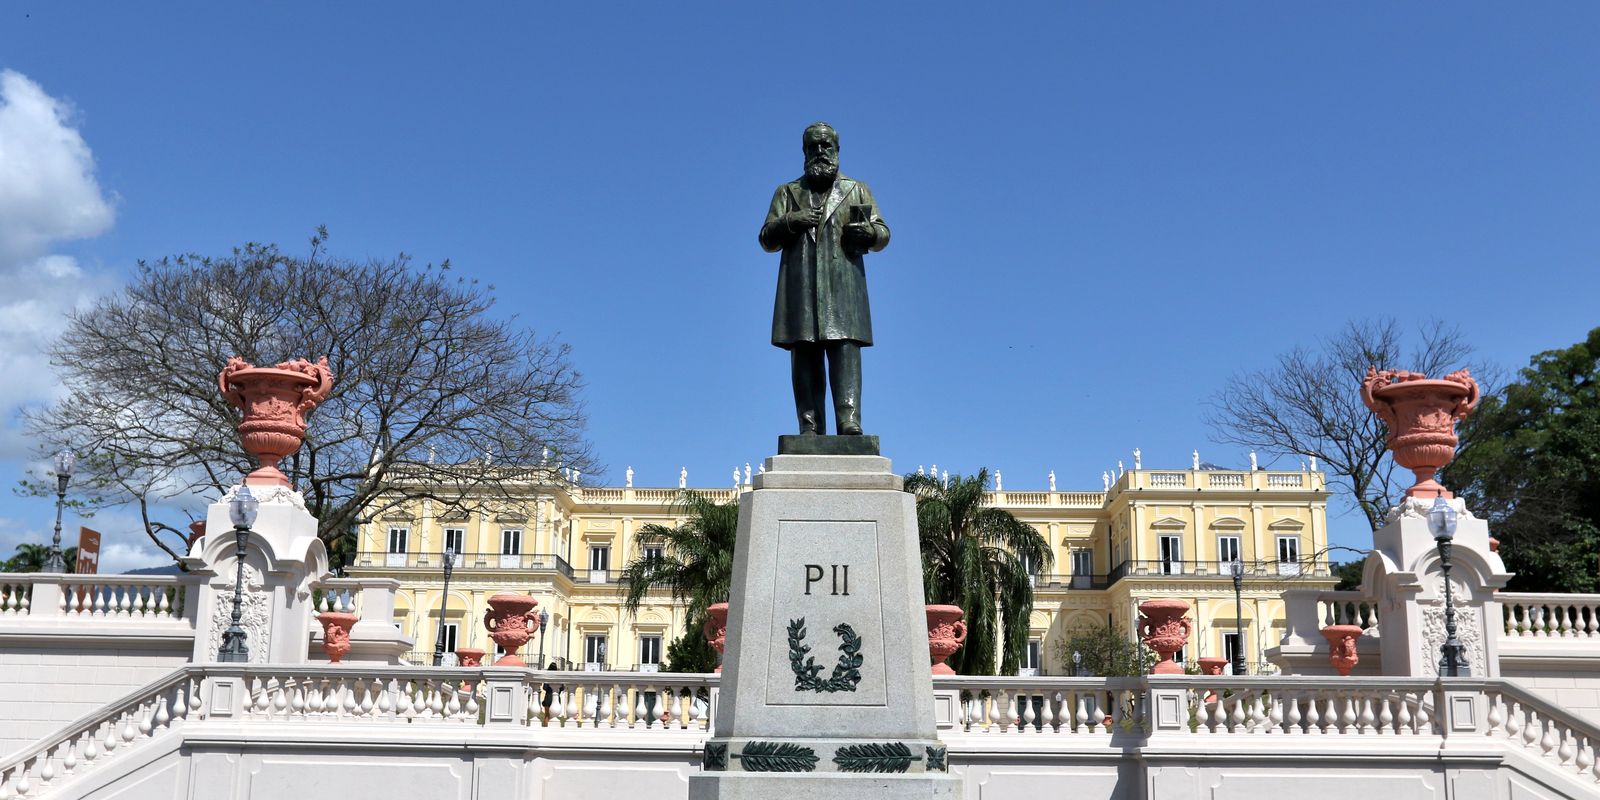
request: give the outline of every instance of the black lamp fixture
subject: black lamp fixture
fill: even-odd
[[[1236,600],[1236,645],[1234,649],[1231,666],[1234,675],[1243,676],[1246,671],[1244,655],[1244,646],[1245,642],[1242,619],[1242,577],[1244,569],[1241,559],[1235,557],[1229,564]]]
[[[69,450],[62,450],[55,455],[54,464],[58,485],[54,534],[43,568],[45,573],[65,573],[66,567],[60,543],[65,493],[75,465],[75,455]]]
[[[241,605],[244,586],[244,568],[248,547],[248,538],[259,511],[259,502],[253,495],[247,485],[241,485],[229,505],[230,520],[234,528],[236,544],[236,577],[230,625],[223,633],[217,661],[225,663],[244,663],[249,661],[249,650],[246,643],[247,634],[240,625],[242,613]]]
[[[1462,645],[1458,639],[1450,576],[1453,539],[1457,529],[1458,513],[1444,497],[1437,497],[1428,513],[1429,528],[1435,540],[1440,558],[1440,564],[1444,586],[1445,620],[1446,639],[1441,646],[1439,673],[1442,677],[1458,677],[1464,674],[1470,675],[1469,665]]]
[[[545,669],[544,651],[544,644],[545,632],[549,617],[548,609],[541,609],[538,616],[540,623],[539,627],[540,641],[538,662],[536,668],[541,669]]]
[[[456,554],[453,548],[447,546],[443,552],[443,564],[444,578],[443,595],[437,629],[436,644],[433,659],[433,666],[441,666],[443,662],[445,643],[445,622],[449,596],[449,585],[453,569]]]

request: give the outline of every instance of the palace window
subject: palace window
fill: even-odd
[[[501,555],[520,555],[522,548],[522,531],[519,529],[508,529],[502,531],[501,542]]]
[[[1041,641],[1036,639],[1032,639],[1027,642],[1027,647],[1024,653],[1019,674],[1026,676],[1038,675],[1041,657]]]
[[[590,546],[589,555],[589,583],[606,583],[608,578],[610,547],[601,545]]]
[[[1241,538],[1236,535],[1224,535],[1218,537],[1218,557],[1221,572],[1225,575],[1231,575],[1229,565],[1233,560],[1242,560]]]
[[[643,549],[643,558],[647,561],[659,561],[664,558],[664,547],[660,545],[646,545]]]
[[[1299,552],[1299,536],[1278,536],[1277,541],[1277,549],[1278,571],[1279,575],[1300,575]]]
[[[1242,643],[1238,632],[1226,632],[1222,636],[1224,656],[1227,660],[1226,674],[1234,674],[1233,666],[1236,662],[1236,655],[1242,653]]]
[[[453,653],[457,649],[458,623],[449,622],[442,626],[444,644],[443,648],[443,652],[448,653]]]
[[[585,636],[584,649],[584,660],[586,669],[602,669],[606,663],[607,653],[607,636],[603,634],[589,634]]]
[[[389,527],[388,534],[386,566],[405,566],[409,531],[407,527],[399,526]]]
[[[1091,550],[1086,548],[1072,550],[1071,559],[1073,579],[1071,584],[1076,588],[1090,588],[1092,582],[1093,562],[1093,555]]]
[[[639,661],[641,666],[655,666],[661,664],[662,650],[662,637],[658,635],[640,636],[639,645]]]
[[[443,543],[444,549],[456,553],[453,566],[461,566],[464,552],[464,529],[458,528],[444,528],[443,533]]]
[[[1158,539],[1158,548],[1160,564],[1160,574],[1183,574],[1182,539],[1180,535],[1160,535]]]

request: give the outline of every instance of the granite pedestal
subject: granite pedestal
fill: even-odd
[[[912,798],[955,797],[960,782],[948,775],[946,752],[936,735],[914,503],[886,458],[873,455],[777,455],[765,461],[765,470],[741,501],[721,697],[700,773],[690,776],[690,798]]]

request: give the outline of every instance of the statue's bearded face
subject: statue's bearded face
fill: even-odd
[[[804,144],[806,177],[813,179],[832,180],[838,175],[838,146],[835,137],[824,131],[811,131],[806,134]]]

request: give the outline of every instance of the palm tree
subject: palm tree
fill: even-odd
[[[39,572],[43,570],[49,553],[49,546],[41,543],[23,543],[18,545],[14,555],[8,560],[0,563],[0,571],[16,573]],[[69,573],[74,571],[77,559],[77,547],[63,548],[64,570]]]
[[[917,512],[926,599],[929,604],[954,604],[964,609],[968,632],[965,644],[950,660],[950,665],[960,674],[995,675],[996,644],[1000,644],[1000,674],[1015,674],[1027,647],[1030,617],[1033,607],[1033,589],[1029,567],[1043,569],[1054,565],[1048,541],[1037,531],[1002,509],[984,507],[985,469],[973,476],[952,475],[947,483],[934,477],[914,473],[905,477],[904,489],[917,496]]]
[[[694,491],[685,491],[672,510],[686,519],[678,528],[651,523],[641,526],[634,536],[634,557],[621,573],[620,586],[625,613],[636,614],[652,589],[668,589],[674,599],[687,603],[687,626],[684,639],[698,638],[710,605],[728,600],[731,587],[734,546],[737,532],[738,502],[719,504]]]

